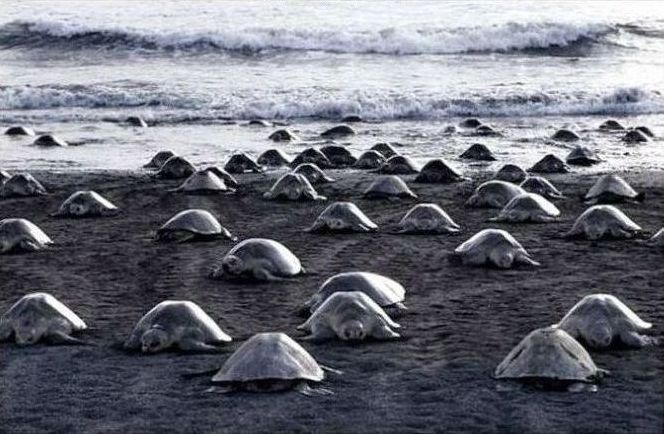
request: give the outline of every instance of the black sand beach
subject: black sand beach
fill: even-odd
[[[517,342],[531,330],[557,322],[584,294],[604,292],[621,298],[660,334],[664,318],[662,253],[631,241],[568,241],[557,238],[586,207],[577,198],[594,182],[595,176],[571,174],[550,177],[569,198],[556,203],[563,213],[560,223],[513,225],[487,223],[497,210],[464,209],[463,202],[482,177],[452,186],[409,184],[423,202],[438,202],[464,229],[458,236],[403,236],[388,233],[415,201],[368,201],[360,195],[375,174],[330,171],[339,181],[317,188],[330,199],[322,203],[274,203],[260,198],[278,174],[238,176],[242,185],[237,194],[224,196],[189,196],[166,192],[178,181],[156,181],[141,173],[33,173],[52,193],[46,197],[0,200],[0,218],[21,217],[30,219],[54,239],[55,246],[39,253],[0,255],[0,310],[4,310],[27,292],[46,291],[61,299],[91,326],[83,336],[98,346],[84,347],[0,345],[0,432],[361,432],[612,432],[661,433],[664,429],[664,347],[591,353],[597,365],[612,372],[595,393],[548,392],[507,387],[491,377],[494,368]],[[207,392],[207,377],[184,378],[182,374],[219,367],[238,344],[257,332],[282,331],[294,337],[302,320],[293,313],[327,277],[350,270],[378,271],[406,286],[408,314],[399,320],[404,337],[402,341],[353,345],[341,343],[303,344],[319,362],[344,372],[340,375],[330,374],[324,384],[334,395],[313,398],[294,393],[221,395]],[[232,245],[230,241],[162,245],[151,240],[154,230],[175,213],[188,208],[209,208],[236,237],[269,237],[286,244],[301,260],[308,274],[284,283],[250,285],[209,280],[206,274]],[[123,353],[118,346],[148,309],[164,299],[189,299],[201,305],[235,340],[221,355],[136,355]],[[494,226],[508,229],[543,266],[503,271],[449,265],[446,257],[456,246],[481,229]],[[331,200],[352,200],[382,228],[378,234],[315,235],[302,232]],[[646,230],[655,231],[664,224],[664,173],[625,173],[624,177],[647,196],[643,203],[621,205],[621,209]],[[48,216],[70,193],[82,189],[94,189],[123,209],[118,217],[97,219],[55,219]]]

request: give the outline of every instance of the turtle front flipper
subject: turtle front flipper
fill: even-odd
[[[42,246],[30,240],[23,240],[19,243],[19,247],[21,250],[29,252],[38,251],[42,249]]]
[[[646,346],[655,345],[658,343],[656,338],[642,335],[636,332],[628,332],[622,333],[620,337],[623,344],[631,347],[638,348]]]
[[[327,340],[333,339],[337,337],[337,335],[333,329],[326,325],[316,322],[311,327],[310,334],[301,339],[314,342],[321,342]],[[300,330],[306,330],[307,328],[304,323],[303,325],[297,327]]]
[[[90,346],[95,345],[81,340],[71,336],[62,331],[53,331],[46,335],[45,339],[49,344],[56,345],[86,345]]]
[[[185,335],[179,340],[178,344],[178,348],[183,351],[187,352],[208,353],[217,353],[222,350],[220,347],[209,344],[203,341],[204,335],[200,330],[192,330]]]
[[[13,329],[10,323],[7,321],[0,320],[0,342],[9,340],[11,337],[13,333]]]
[[[334,394],[331,390],[323,388],[311,388],[306,381],[300,381],[292,388],[296,391],[306,396],[328,396]]]
[[[395,332],[391,329],[389,325],[383,322],[381,322],[375,326],[372,331],[371,334],[374,338],[386,340],[392,340],[401,338],[400,334]]]

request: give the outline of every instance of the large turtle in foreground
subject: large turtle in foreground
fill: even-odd
[[[156,237],[156,241],[169,242],[184,242],[198,240],[207,240],[219,238],[234,239],[228,230],[222,226],[216,218],[209,211],[201,209],[189,209],[180,212],[171,218],[162,226],[157,230]]]
[[[584,197],[584,201],[588,204],[607,203],[634,202],[638,202],[644,199],[644,193],[638,193],[621,177],[615,174],[608,174],[600,177],[587,193]]]
[[[243,241],[232,248],[221,260],[221,265],[213,270],[210,277],[214,279],[233,279],[257,281],[278,281],[304,273],[299,259],[284,245],[274,240],[259,238],[251,238]]]
[[[454,262],[459,262],[465,265],[478,266],[492,266],[504,269],[511,268],[517,265],[522,265],[539,266],[540,264],[532,259],[529,254],[522,245],[507,232],[499,229],[484,229],[474,235],[456,248],[450,258]]]
[[[15,251],[35,251],[43,249],[54,243],[40,228],[28,220],[20,218],[9,218],[0,221],[0,254]]]
[[[572,238],[584,238],[590,240],[598,240],[606,238],[619,239],[628,239],[634,237],[642,232],[641,227],[634,222],[619,209],[611,205],[596,205],[589,208],[578,217],[570,231],[565,234],[565,237]]]
[[[324,232],[374,232],[378,230],[378,226],[357,207],[354,203],[348,202],[336,202],[329,205],[319,216],[311,227],[305,231],[310,232],[319,233]]]
[[[54,216],[65,217],[63,216],[76,217],[95,217],[116,215],[119,211],[117,207],[105,198],[94,191],[88,190],[84,191],[79,191],[74,193],[63,202]]]

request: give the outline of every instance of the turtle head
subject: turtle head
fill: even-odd
[[[235,255],[226,255],[222,261],[222,268],[223,272],[232,276],[237,276],[241,275],[244,271],[244,261],[239,257]]]
[[[79,203],[73,202],[75,203],[71,203],[69,210],[70,214],[76,216],[80,216],[84,215],[88,212],[88,208],[85,204],[81,203]]]
[[[335,230],[340,230],[345,229],[346,225],[346,224],[342,219],[338,218],[333,218],[329,219],[328,224],[329,228]]]
[[[168,335],[164,329],[157,327],[153,327],[144,333],[141,338],[141,348],[142,352],[147,353],[156,353],[162,351],[166,349],[170,346]]]
[[[608,348],[612,344],[613,336],[609,324],[604,321],[602,321],[594,324],[583,334],[583,338],[591,348]]]
[[[420,231],[430,231],[436,229],[436,223],[434,219],[426,218],[421,218],[416,221],[416,225]]]
[[[343,340],[362,340],[366,337],[366,333],[365,328],[361,321],[353,320],[352,321],[348,321],[343,324],[340,331],[340,338]]]
[[[19,319],[14,328],[15,338],[17,345],[31,345],[37,343],[46,333],[48,329],[48,324],[45,318],[37,315],[27,314]]]
[[[512,252],[506,251],[502,249],[493,249],[489,255],[491,262],[501,269],[511,268],[513,264],[514,260],[514,255]]]

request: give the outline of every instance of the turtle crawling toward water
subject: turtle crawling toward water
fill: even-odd
[[[490,180],[479,185],[471,196],[466,202],[466,206],[479,208],[483,207],[494,208],[502,208],[515,197],[526,192],[521,187],[509,182],[497,180]]]
[[[511,268],[516,265],[522,265],[539,266],[540,264],[532,259],[529,254],[522,245],[507,232],[499,229],[484,229],[476,234],[456,248],[450,258],[454,262],[459,262],[465,265],[478,266],[494,266],[503,269]]]
[[[372,199],[399,198],[417,198],[417,195],[410,190],[410,189],[402,179],[395,175],[385,175],[376,178],[363,194],[365,198]]]
[[[378,226],[372,221],[354,204],[350,202],[336,202],[329,205],[319,216],[311,227],[306,230],[308,232],[318,233],[325,232],[374,232],[378,230]]]
[[[584,201],[588,204],[607,203],[634,202],[642,201],[644,198],[644,193],[638,193],[621,177],[615,174],[607,174],[600,177],[587,193],[584,197]]]
[[[599,130],[604,131],[620,131],[625,130],[625,127],[620,123],[616,120],[612,119],[609,119],[601,124],[599,127]]]
[[[185,242],[199,240],[209,240],[219,238],[224,238],[234,240],[234,238],[227,229],[222,226],[216,218],[209,211],[201,209],[189,209],[180,212],[171,218],[162,226],[157,230],[155,240],[162,242]]]
[[[299,139],[295,134],[288,129],[278,129],[271,134],[268,138],[275,142],[285,142],[298,141]]]
[[[630,239],[643,232],[641,227],[634,222],[620,210],[614,206],[610,205],[596,205],[589,208],[580,215],[576,220],[570,231],[564,235],[568,238],[581,238],[590,240],[611,239]]]
[[[422,203],[415,206],[409,210],[399,223],[399,233],[418,234],[447,234],[459,232],[461,229],[441,207],[432,203]]]
[[[69,146],[67,142],[59,137],[54,135],[48,134],[38,136],[33,143],[33,145],[43,147],[65,147]]]
[[[4,133],[5,135],[14,136],[35,136],[35,134],[34,130],[28,127],[22,126],[12,126],[8,128],[7,128]]]
[[[284,245],[271,239],[251,238],[243,241],[232,248],[221,260],[221,266],[214,269],[210,277],[214,279],[235,279],[257,281],[277,281],[305,273],[299,259]]]
[[[45,195],[48,194],[44,186],[29,173],[20,173],[12,176],[3,183],[0,187],[0,197],[6,198],[15,197],[24,197]]]
[[[649,141],[649,136],[642,131],[636,129],[628,130],[622,138],[622,141],[633,144],[636,143],[644,143]]]
[[[560,211],[556,206],[540,195],[533,193],[524,193],[515,197],[509,202],[505,206],[500,212],[497,217],[491,219],[491,221],[506,222],[510,222],[514,223],[521,222],[547,223],[556,221],[560,215]]]
[[[65,217],[63,216],[76,217],[99,217],[116,215],[119,211],[117,207],[105,198],[94,191],[89,190],[87,191],[79,191],[74,193],[63,202],[54,216]]]
[[[460,158],[467,159],[483,161],[494,161],[497,159],[493,153],[489,148],[482,144],[473,144],[465,151],[460,155]]]
[[[356,134],[355,130],[351,127],[345,124],[341,124],[333,127],[321,133],[321,137],[328,138],[333,138],[331,139],[337,138],[344,137]]]
[[[0,254],[17,251],[22,251],[27,252],[41,250],[54,243],[50,237],[43,232],[38,226],[28,220],[20,218],[9,218],[0,221]]]
[[[297,173],[286,173],[276,181],[269,191],[265,192],[263,197],[268,200],[308,201],[325,201],[326,197],[319,195],[309,181],[304,175]]]

